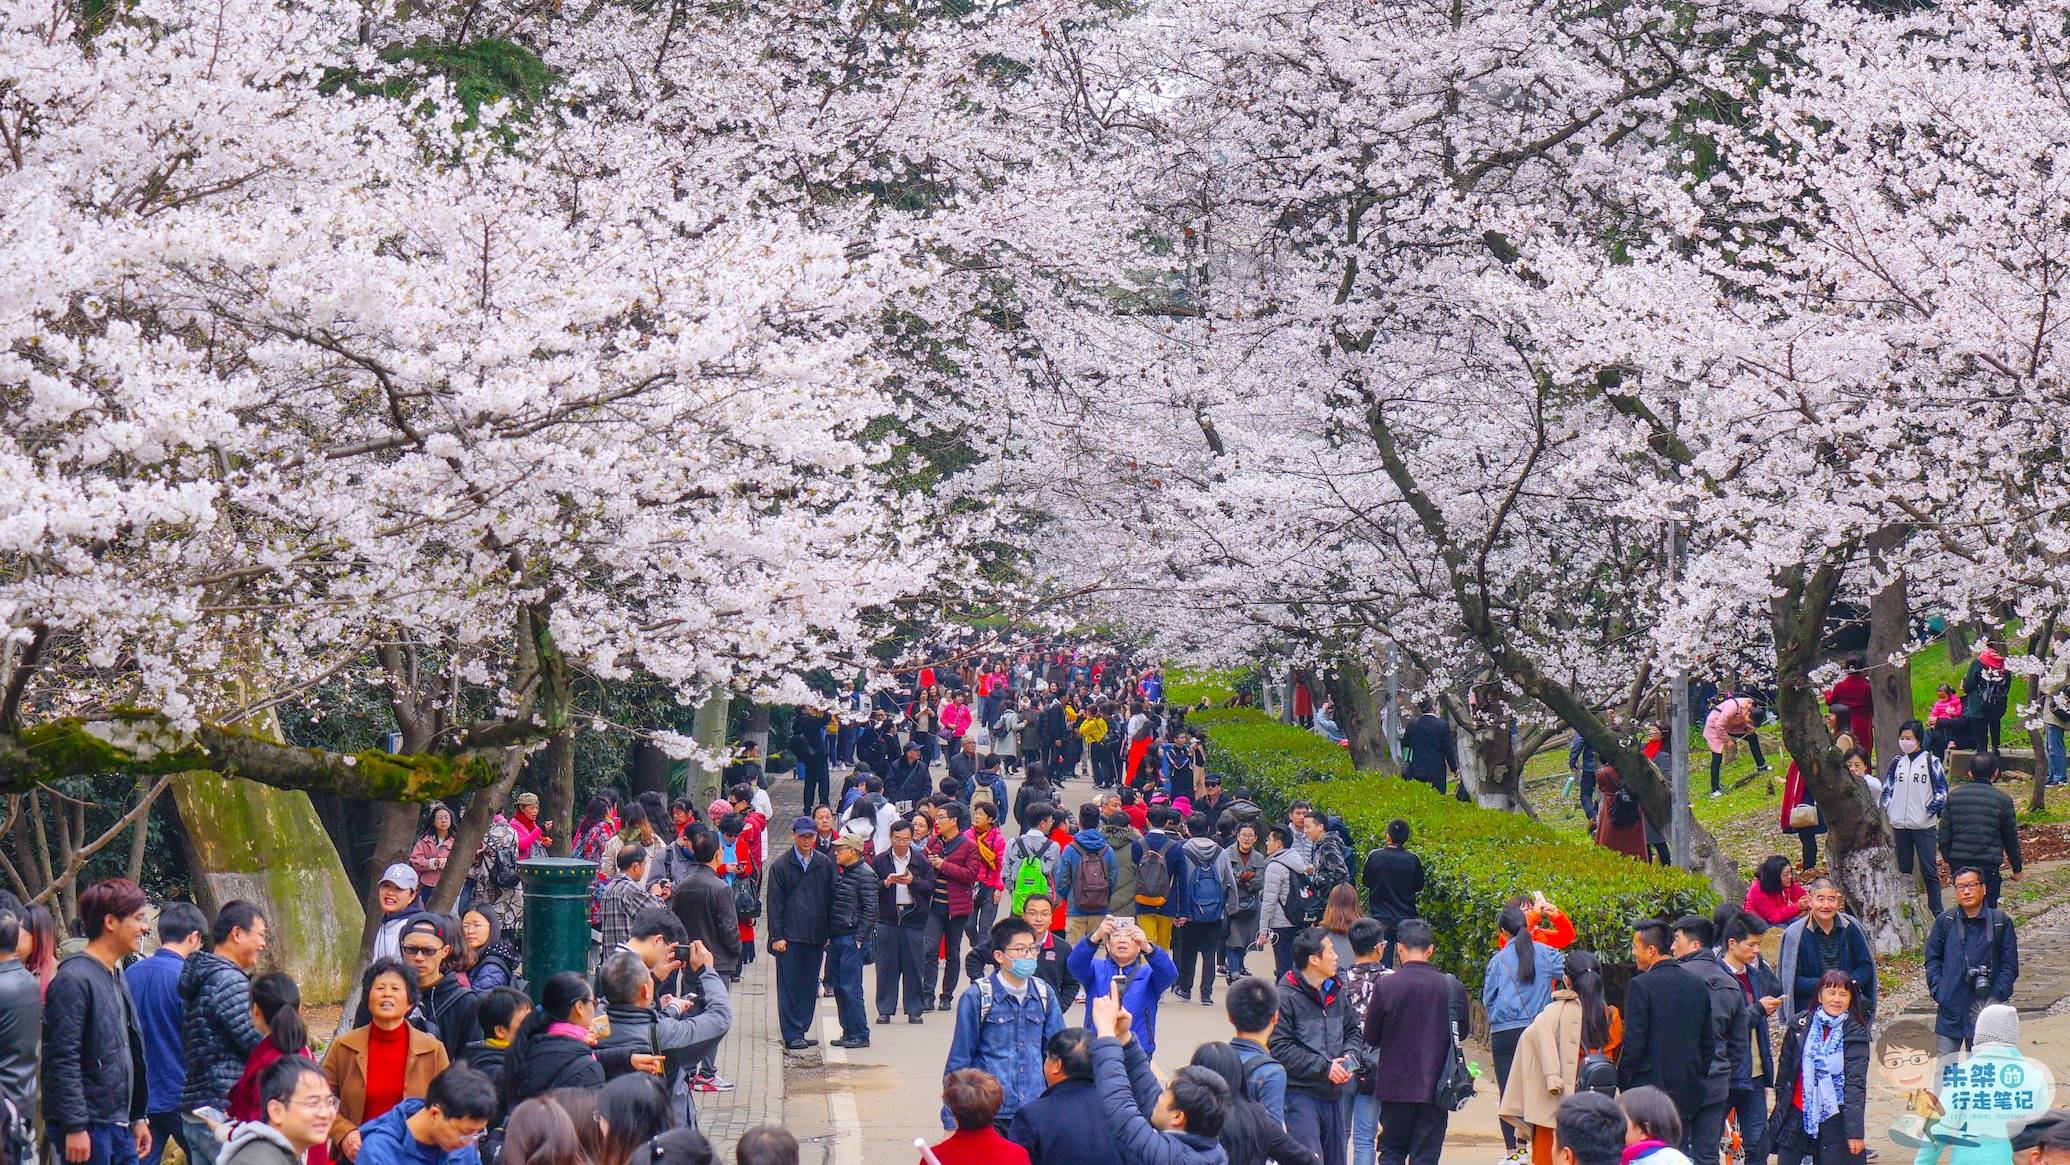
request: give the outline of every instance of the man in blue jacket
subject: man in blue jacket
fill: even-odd
[[[1848,974],[1859,994],[1864,1012],[1873,1021],[1876,1006],[1877,974],[1865,930],[1858,920],[1842,911],[1843,897],[1839,887],[1827,878],[1815,879],[1807,888],[1807,914],[1788,924],[1778,956],[1778,973],[1786,977],[1791,988],[1780,1005],[1779,1018],[1785,1029],[1796,1014],[1815,1008],[1818,981],[1826,970],[1838,969]]]
[[[1074,945],[1100,925],[1102,920],[1119,905],[1112,898],[1119,881],[1118,862],[1101,829],[1095,808],[1090,814],[1081,811],[1080,830],[1058,859],[1053,890],[1064,898],[1067,917],[1066,941]],[[1098,869],[1081,876],[1080,865],[1097,861]]]
[[[1935,920],[1926,944],[1925,969],[1930,994],[1938,1006],[1935,1027],[1939,1055],[1946,1055],[1972,1046],[1976,1013],[1985,1003],[2009,1001],[2019,970],[2015,926],[2002,911],[1986,906],[1987,888],[1981,870],[1964,865],[1954,873],[1957,906],[1941,913]]]
[[[476,1144],[494,1114],[498,1103],[496,1087],[482,1074],[464,1066],[449,1067],[432,1080],[423,1099],[405,1099],[382,1116],[362,1126],[362,1139],[356,1165],[480,1165]]]
[[[1009,1135],[1018,1112],[1046,1088],[1044,1049],[1049,1038],[1065,1028],[1060,1008],[1050,986],[1036,975],[1040,950],[1033,930],[1025,920],[1015,915],[997,922],[989,933],[996,970],[959,996],[955,1028],[943,1075],[965,1068],[981,1069],[999,1080],[1003,1097],[993,1123],[1001,1135]],[[945,1129],[955,1127],[945,1106],[943,1116]]]
[[[1193,1065],[1181,1068],[1173,1076],[1170,1086],[1160,1086],[1150,1066],[1150,1052],[1132,1037],[1131,1022],[1117,989],[1092,1000],[1093,1026],[1098,1037],[1092,1046],[1095,1080],[1108,1132],[1117,1144],[1119,1159],[1126,1165],[1226,1165],[1227,1155],[1218,1138],[1232,1102],[1226,1082],[1211,1070]]]
[[[159,946],[151,956],[132,964],[124,973],[143,1034],[147,1091],[147,1112],[152,1135],[152,1150],[140,1159],[141,1165],[158,1165],[168,1139],[181,1134],[181,1096],[185,1081],[184,1043],[182,1036],[183,1007],[178,994],[178,984],[186,959],[196,954],[207,936],[208,921],[196,904],[171,900],[161,908],[157,922]]]

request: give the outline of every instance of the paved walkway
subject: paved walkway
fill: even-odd
[[[784,1059],[777,1028],[773,957],[761,950],[755,960],[744,968],[740,982],[731,986],[735,1017],[733,1029],[720,1046],[716,1061],[721,1075],[737,1086],[732,1092],[696,1095],[700,1128],[717,1150],[722,1163],[734,1161],[734,1147],[742,1132],[764,1124],[791,1124],[787,1103]],[[785,831],[803,802],[800,782],[778,780],[770,791],[778,821],[770,823],[776,830]],[[810,1165],[821,1159],[809,1152],[803,1158]]]

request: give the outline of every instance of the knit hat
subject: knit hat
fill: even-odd
[[[725,799],[721,798],[713,801],[708,808],[708,813],[713,821],[717,821],[732,811],[731,803]]]
[[[1981,1046],[1987,1044],[2017,1045],[2019,1039],[2020,1025],[2018,1012],[2013,1006],[2006,1004],[1993,1004],[1983,1008],[1979,1013],[1975,1024],[1974,1045]]]

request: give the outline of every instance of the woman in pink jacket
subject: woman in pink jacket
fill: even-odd
[[[1703,736],[1711,751],[1710,780],[1712,797],[1722,796],[1721,774],[1724,756],[1730,741],[1743,739],[1747,742],[1759,773],[1766,773],[1769,767],[1765,759],[1753,719],[1756,702],[1751,696],[1728,695],[1714,706],[1704,722]]]
[[[454,815],[451,808],[442,803],[435,803],[432,809],[429,828],[416,842],[408,857],[409,864],[417,873],[426,893],[437,887],[449,861],[454,840]]]

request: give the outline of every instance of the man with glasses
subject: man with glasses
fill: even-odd
[[[1031,926],[1022,917],[1008,917],[993,926],[990,943],[996,970],[963,993],[957,1004],[955,1029],[943,1075],[970,1067],[983,1070],[999,1080],[1003,1095],[994,1126],[1005,1136],[1021,1106],[1039,1097],[1048,1084],[1044,1072],[1044,1048],[1050,1038],[1066,1026],[1053,991],[1037,974],[1041,947]],[[945,1107],[943,1115],[944,1128],[955,1127]]]
[[[2009,1001],[2019,970],[2015,926],[2003,912],[1987,905],[1988,889],[1983,872],[1965,865],[1954,872],[1955,906],[1937,916],[1927,941],[1924,967],[1930,994],[1938,1007],[1935,1028],[1938,1055],[1946,1055],[1972,1046],[1977,1012],[1988,1003]]]
[[[193,1165],[207,1165],[215,1160],[217,1143],[209,1124],[193,1114],[200,1108],[228,1109],[230,1092],[242,1074],[247,1059],[263,1037],[251,1018],[250,975],[268,942],[268,920],[254,903],[239,898],[220,907],[209,934],[210,949],[194,951],[184,962],[176,985],[182,1013],[180,1032],[184,1058],[183,1088],[179,1100],[182,1142]]]
[[[423,1099],[404,1099],[385,1114],[362,1127],[362,1141],[356,1165],[479,1165],[480,1159],[476,1145],[497,1110],[497,1090],[485,1075],[463,1066],[453,1066],[434,1077]]]
[[[265,1120],[238,1124],[219,1158],[222,1165],[301,1165],[310,1149],[326,1142],[340,1105],[318,1066],[303,1057],[284,1057],[274,1062],[260,1078],[260,1098],[267,1114]]]
[[[410,918],[399,936],[403,963],[417,976],[420,1001],[411,1018],[412,1025],[439,1039],[447,1049],[450,1063],[464,1063],[467,1046],[482,1039],[478,1021],[479,996],[455,974],[448,974],[447,964],[455,956],[457,929],[447,917],[426,912]]]

